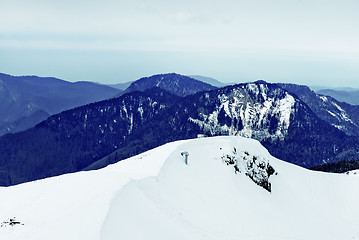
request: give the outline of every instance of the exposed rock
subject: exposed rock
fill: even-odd
[[[246,151],[238,151],[234,146],[232,153],[228,154],[225,154],[221,157],[222,161],[228,165],[233,166],[235,173],[245,174],[247,176],[255,183],[270,192],[271,192],[271,184],[269,181],[270,176],[276,173],[273,167],[270,165],[268,160],[262,157],[254,155]]]

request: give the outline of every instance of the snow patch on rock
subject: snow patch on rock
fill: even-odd
[[[261,156],[251,154],[247,151],[237,151],[237,147],[234,147],[232,152],[230,153],[223,154],[221,158],[223,162],[230,166],[233,166],[236,174],[238,173],[243,174],[249,177],[253,182],[262,187],[271,193],[271,184],[269,181],[269,177],[274,174],[277,174],[274,169],[269,163],[269,160]]]
[[[275,93],[271,92],[265,84],[248,84],[246,88],[234,88],[228,93],[223,93],[218,96],[219,103],[211,114],[199,114],[199,119],[190,117],[189,120],[201,127],[204,132],[208,132],[212,135],[225,134],[240,136],[261,140],[270,138],[275,139],[283,139],[287,134],[290,123],[290,118],[294,108],[295,98],[286,92],[281,92]],[[252,98],[262,98],[261,102]]]

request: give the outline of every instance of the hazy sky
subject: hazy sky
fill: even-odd
[[[224,82],[246,82],[262,79],[271,82],[291,82],[310,85],[344,86],[359,87],[359,0],[219,0],[183,0],[179,1],[161,0],[103,0],[99,1],[83,0],[0,0],[0,72],[16,75],[27,75],[52,76],[71,81],[86,80],[108,83],[124,82],[159,73],[174,72],[187,75],[192,74],[208,76]]]

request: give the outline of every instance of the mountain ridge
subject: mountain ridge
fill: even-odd
[[[111,156],[97,165],[102,167],[171,141],[182,139],[195,138],[198,134],[217,135],[235,135],[256,138],[274,155],[292,163],[307,167],[350,158],[357,158],[357,138],[352,138],[319,118],[305,103],[277,85],[263,82],[256,82],[225,87],[182,97],[177,96],[157,87],[148,90],[126,93],[120,97],[86,105],[54,115],[33,128],[21,133],[7,135],[0,138],[0,185],[11,185],[37,179],[85,169],[107,156]]]
[[[0,73],[0,111],[2,114],[0,117],[1,130],[0,135],[11,132],[17,132],[25,129],[21,128],[17,129],[18,123],[14,123],[21,118],[30,116],[35,112],[41,110],[51,115],[69,109],[115,96],[120,91],[107,86],[95,84],[90,82],[78,82],[72,83],[56,78],[48,77],[26,76],[13,76],[6,74]],[[43,115],[38,118],[32,118],[33,126],[43,120]],[[21,126],[27,125],[22,122]]]
[[[174,73],[168,73],[166,74],[159,74],[148,77],[145,77],[131,83],[131,84],[128,88],[124,90],[123,94],[135,91],[144,91],[150,89],[154,87],[158,87],[178,96],[182,97],[194,94],[201,91],[206,91],[211,90],[217,88],[206,83],[187,76],[182,75]]]
[[[213,78],[200,75],[190,75],[188,76],[197,80],[201,81],[216,87],[223,87],[227,85],[233,85],[231,84],[226,84],[221,82],[216,79]]]
[[[359,90],[355,89],[350,90],[340,90],[326,89],[322,89],[317,91],[318,94],[329,96],[334,98],[341,102],[345,102],[352,105],[359,105]]]
[[[318,94],[311,90],[306,86],[302,85],[290,84],[278,84],[283,88],[296,95],[300,99],[308,105],[320,118],[334,126],[349,135],[359,136],[359,106],[351,105],[347,103],[341,102],[329,96]]]

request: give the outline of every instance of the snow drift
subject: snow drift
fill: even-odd
[[[118,239],[135,240],[150,239],[257,239],[359,239],[359,206],[357,202],[359,195],[359,178],[353,174],[331,174],[310,171],[281,161],[273,157],[257,141],[239,137],[216,137],[173,142],[120,162],[97,171],[75,173],[0,189],[1,204],[0,209],[0,239]],[[181,152],[189,152],[187,166]]]

